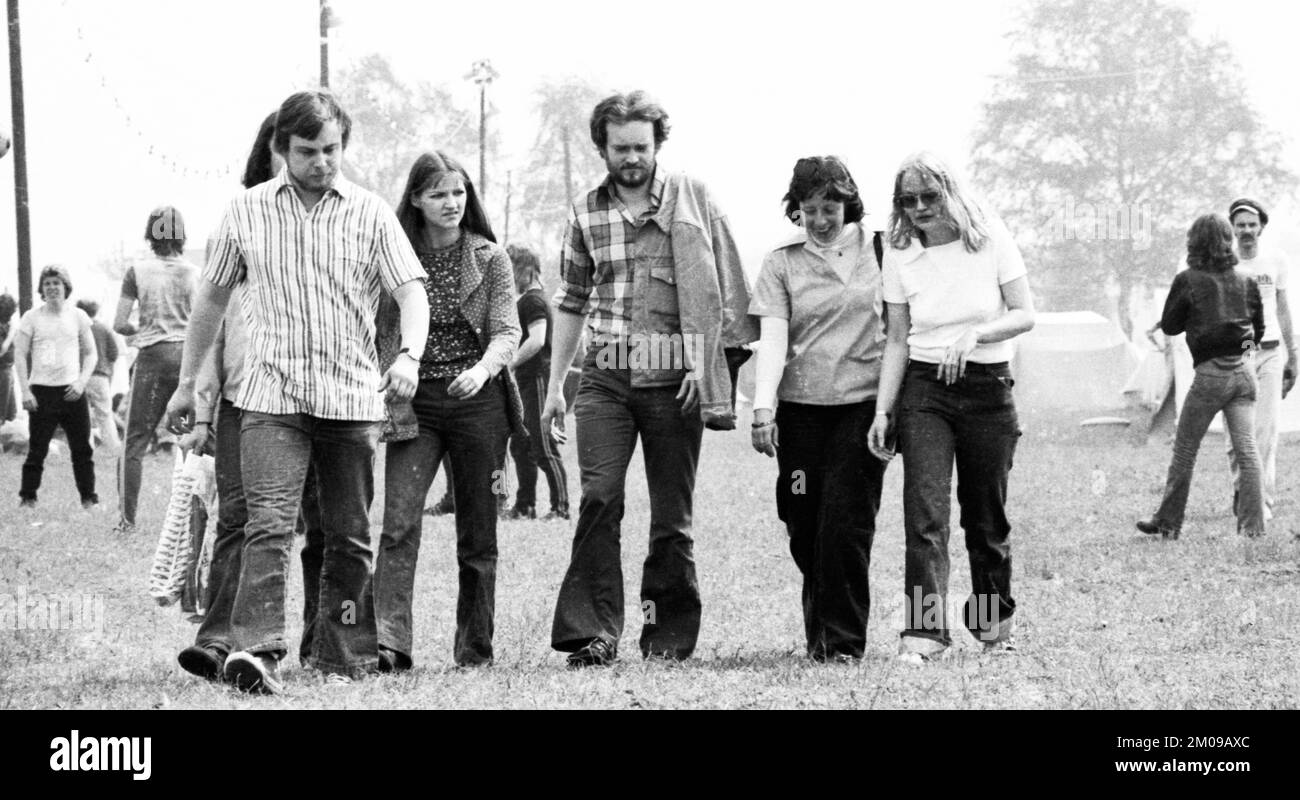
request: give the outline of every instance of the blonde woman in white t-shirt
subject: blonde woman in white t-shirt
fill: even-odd
[[[916,664],[939,657],[951,643],[947,619],[948,552],[951,476],[956,465],[961,516],[972,573],[972,592],[962,612],[967,629],[990,651],[1015,649],[1011,639],[1015,603],[1011,593],[1010,525],[1005,512],[1007,480],[1020,430],[1011,390],[1011,339],[1033,328],[1034,314],[1023,258],[1003,223],[985,210],[939,158],[926,152],[908,157],[897,171],[883,272],[888,331],[876,412],[868,437],[871,450],[882,461],[892,458],[894,433],[904,460],[904,505],[906,540],[905,619],[899,654],[901,659]]]

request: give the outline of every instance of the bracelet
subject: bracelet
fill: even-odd
[[[876,417],[885,417],[887,418],[891,416],[891,412],[885,411],[876,411],[875,414]]]
[[[751,423],[751,428],[754,430],[758,430],[767,428],[775,425],[775,420],[771,420],[761,423]]]

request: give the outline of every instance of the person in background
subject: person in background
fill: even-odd
[[[905,585],[905,625],[900,638],[899,660],[916,665],[941,657],[951,643],[947,617],[949,525],[953,468],[973,586],[963,614],[966,627],[988,652],[1014,651],[1011,528],[1006,513],[1008,478],[1020,431],[1012,390],[1010,340],[1034,327],[1034,310],[1023,256],[1005,225],[974,196],[946,164],[931,153],[918,153],[906,159],[896,174],[883,275],[888,331],[877,405],[868,440],[873,453],[882,460],[892,459],[895,429],[904,467]]]
[[[569,519],[569,504],[566,473],[558,447],[548,431],[543,431],[540,421],[550,369],[551,312],[541,287],[539,259],[529,248],[511,245],[507,249],[515,274],[515,286],[518,293],[517,309],[523,338],[511,366],[519,386],[528,437],[512,436],[510,443],[519,485],[514,506],[508,513],[509,518],[534,518],[536,514],[536,483],[539,466],[547,478],[551,507],[544,520]]]
[[[15,418],[18,406],[13,389],[13,377],[14,355],[13,345],[17,330],[13,322],[13,316],[19,305],[11,294],[6,292],[0,295],[0,425]]]
[[[869,577],[870,557],[886,464],[869,453],[865,438],[874,417],[884,343],[882,282],[871,233],[860,223],[865,211],[857,187],[846,166],[836,157],[798,159],[784,199],[786,216],[802,230],[766,256],[748,310],[760,320],[752,442],[754,449],[778,460],[776,506],[789,536],[789,549],[803,577],[802,602],[808,656],[815,661],[860,659],[864,654],[870,605]]]
[[[84,299],[77,301],[77,307],[84,311],[90,319],[97,352],[97,363],[86,389],[87,398],[91,411],[93,424],[98,433],[99,441],[110,451],[116,451],[121,444],[111,406],[111,384],[115,363],[118,357],[118,347],[115,334],[96,318],[100,305],[93,300]]]
[[[453,655],[457,666],[487,665],[493,658],[499,474],[511,428],[525,436],[517,390],[507,367],[515,355],[520,336],[509,256],[498,244],[466,170],[442,151],[421,154],[412,166],[396,214],[425,273],[429,314],[427,339],[420,347],[397,349],[391,325],[379,324],[380,363],[411,360],[419,365],[419,385],[410,403],[394,403],[387,438],[383,527],[374,576],[380,671],[406,670],[413,665],[412,610],[416,569],[422,532],[422,507],[444,452],[454,466],[456,549],[459,585]]]
[[[169,205],[153,209],[148,218],[145,236],[153,256],[128,267],[122,283],[113,329],[126,337],[126,344],[139,350],[132,366],[125,443],[119,463],[119,493],[121,514],[116,533],[129,534],[136,530],[136,513],[142,473],[142,459],[165,412],[167,402],[177,387],[183,351],[199,269],[183,257],[186,240],[184,221],[179,211]],[[131,312],[138,306],[138,324],[130,323]]]
[[[96,351],[89,316],[68,302],[73,287],[67,270],[59,265],[51,265],[41,271],[38,285],[44,302],[25,313],[20,319],[14,345],[18,384],[29,419],[29,450],[23,466],[19,494],[21,507],[35,507],[49,444],[57,427],[62,427],[68,440],[75,482],[84,509],[98,505],[90,432],[90,416],[85,389],[96,365]]]
[[[1271,518],[1277,495],[1276,480],[1281,402],[1295,385],[1297,370],[1297,349],[1288,297],[1289,261],[1280,247],[1260,245],[1270,217],[1262,204],[1249,198],[1239,198],[1229,205],[1229,217],[1238,245],[1237,271],[1255,279],[1260,293],[1264,315],[1264,336],[1254,354],[1253,363],[1258,389],[1255,405],[1254,440],[1261,464],[1265,522]],[[1241,465],[1231,437],[1227,437],[1227,451],[1233,478],[1234,514],[1237,510],[1241,486]]]
[[[1199,445],[1215,415],[1222,410],[1239,469],[1238,495],[1235,509],[1239,533],[1254,538],[1266,532],[1260,462],[1255,440],[1255,405],[1258,389],[1254,359],[1259,344],[1267,334],[1264,306],[1256,279],[1234,268],[1238,261],[1233,248],[1234,230],[1225,216],[1207,213],[1195,221],[1187,234],[1187,269],[1175,275],[1161,317],[1161,329],[1169,336],[1185,333],[1196,373],[1179,416],[1172,457],[1160,506],[1152,518],[1137,522],[1138,531],[1168,539],[1179,539]]]

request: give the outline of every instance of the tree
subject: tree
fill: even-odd
[[[538,85],[535,90],[538,131],[526,168],[515,173],[520,177],[515,215],[528,230],[528,238],[541,247],[544,254],[558,254],[568,210],[574,199],[596,185],[603,178],[605,168],[590,139],[589,122],[592,109],[606,95],[579,78],[571,77],[561,80],[549,80]]]
[[[447,88],[425,82],[409,85],[398,78],[387,60],[381,55],[371,54],[348,66],[335,80],[333,89],[352,118],[352,129],[345,163],[352,179],[383,196],[395,206],[400,199],[410,167],[421,152],[442,150],[463,164],[473,179],[478,150],[478,111],[458,108]],[[496,155],[498,137],[488,137],[489,156]]]
[[[1168,282],[1183,254],[1185,231],[1196,216],[1211,211],[1225,212],[1231,198],[1250,192],[1279,202],[1295,190],[1297,177],[1283,166],[1279,138],[1265,129],[1249,101],[1241,71],[1227,44],[1217,39],[1201,40],[1192,35],[1192,14],[1157,0],[1040,0],[1027,6],[1011,39],[1013,72],[996,83],[974,137],[973,166],[980,183],[1023,244],[1033,266],[1035,291],[1045,309],[1091,307],[1116,315],[1126,333],[1131,333],[1130,310],[1136,291]],[[1118,293],[1118,306],[1111,310],[1107,293]]]

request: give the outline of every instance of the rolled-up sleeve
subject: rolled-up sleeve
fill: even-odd
[[[585,314],[590,296],[594,289],[594,261],[586,246],[575,206],[570,211],[562,248],[560,265],[561,283],[553,298],[553,305],[559,310],[575,314]]]

